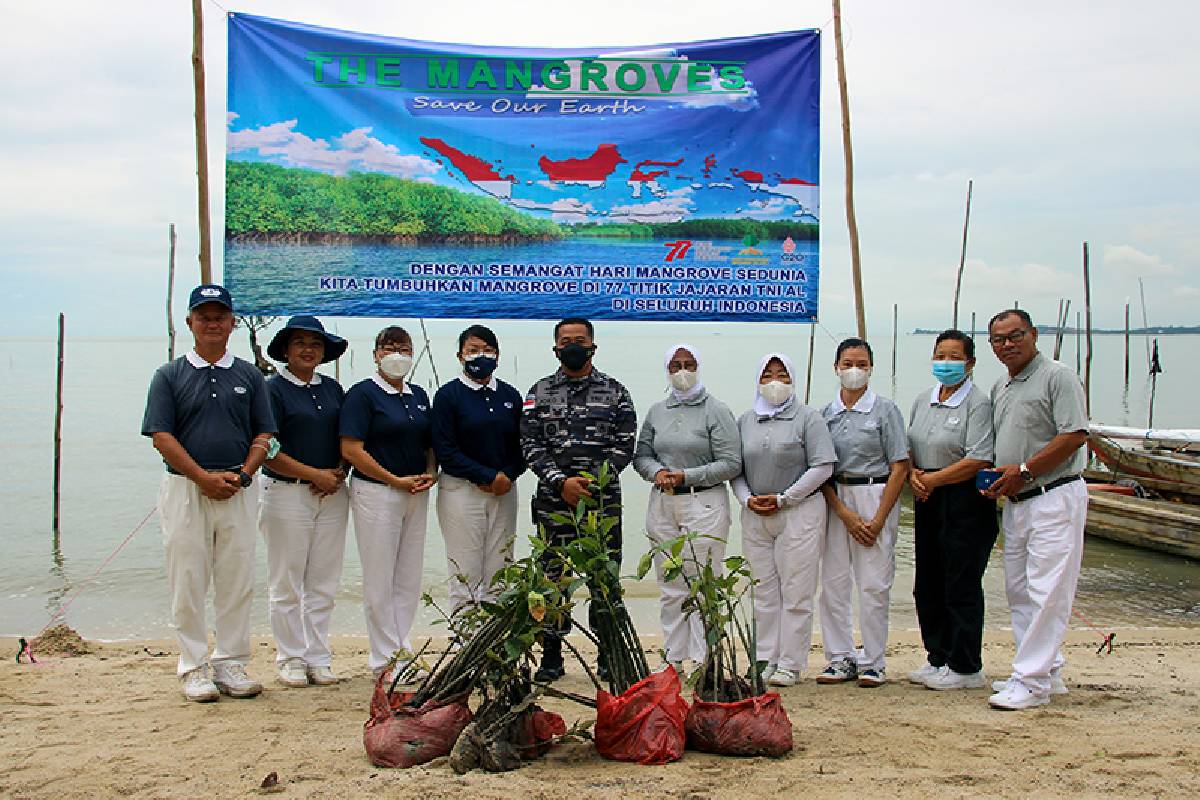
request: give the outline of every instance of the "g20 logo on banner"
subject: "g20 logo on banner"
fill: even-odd
[[[246,313],[485,318],[556,318],[579,315],[600,319],[813,321],[819,284],[819,31],[803,31],[690,44],[581,51],[434,45],[235,14],[230,17],[226,211],[226,281]]]

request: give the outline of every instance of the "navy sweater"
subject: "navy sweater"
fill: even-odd
[[[434,397],[432,412],[432,441],[439,465],[445,473],[479,485],[490,484],[501,470],[514,482],[526,468],[519,443],[519,428],[522,409],[522,397],[514,387],[497,379],[495,391],[485,386],[475,389],[467,387],[458,377],[438,389]]]

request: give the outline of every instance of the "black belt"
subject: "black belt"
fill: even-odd
[[[1072,475],[1060,478],[1038,487],[1011,496],[1011,500],[1017,502],[1022,502],[1039,496],[1046,493],[1051,490],[1081,479],[1081,475]]]
[[[354,469],[351,474],[353,478],[373,483],[379,485],[387,485],[382,481],[369,476],[358,470]]]
[[[225,472],[230,472],[237,473],[242,470],[242,465],[238,465],[226,468],[205,468],[204,471],[212,473]],[[166,465],[166,472],[169,474],[179,476],[184,476],[184,474],[169,465]]]
[[[292,484],[308,484],[312,482],[307,480],[284,476],[265,469],[263,471],[264,476],[281,483]]]
[[[878,483],[886,483],[890,476],[875,477],[867,476],[836,475],[834,479],[836,483],[844,485],[870,485]]]
[[[669,494],[689,493],[693,494],[713,489],[722,486],[722,484],[716,484],[718,485],[704,486],[683,486],[673,487]]]

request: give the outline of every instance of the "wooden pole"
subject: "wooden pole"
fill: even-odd
[[[60,311],[58,319],[57,362],[56,398],[54,433],[53,494],[52,528],[56,538],[60,530],[61,453],[62,432],[64,367],[64,346],[65,316]]]
[[[1084,353],[1084,345],[1081,341],[1082,335],[1081,331],[1084,326],[1084,314],[1076,310],[1075,315],[1075,374],[1078,375],[1085,371],[1080,362]]]
[[[1145,300],[1144,285],[1142,278],[1138,278],[1143,326],[1143,331],[1145,344],[1147,363],[1147,369],[1150,369],[1152,365],[1152,360],[1150,348],[1150,337],[1147,312]]]
[[[851,252],[852,275],[856,309],[857,332],[859,338],[866,340],[866,330],[858,230],[855,212],[853,192],[853,160],[848,99],[842,31],[840,0],[833,0],[833,10],[839,92],[840,97],[845,167],[845,205]]]
[[[813,364],[815,341],[815,333],[816,323],[810,324],[810,337],[808,351],[808,361],[805,396],[805,404],[808,405],[810,401],[813,370]]]
[[[203,49],[203,17],[201,0],[192,0],[193,32],[192,62],[194,85],[194,112],[198,186],[199,246],[199,259],[201,283],[211,283],[212,279],[208,168],[206,122],[205,75]]]
[[[1130,363],[1130,305],[1127,301],[1125,305],[1125,312],[1124,319],[1125,323],[1124,334],[1124,385],[1127,390],[1129,385]]]
[[[974,341],[976,332],[976,312],[972,310],[971,319],[971,324],[970,337]]]
[[[168,282],[166,300],[166,311],[168,342],[168,361],[173,361],[175,356],[175,342],[176,334],[173,322],[172,301],[175,270],[176,240],[177,242],[175,223],[169,223],[169,250],[168,273]]]
[[[1090,389],[1091,369],[1093,353],[1092,324],[1092,312],[1090,298],[1089,247],[1086,240],[1083,245],[1084,302],[1086,329],[1086,353],[1084,371],[1085,409],[1090,420]]]
[[[896,375],[897,353],[898,329],[898,304],[893,304],[893,324],[892,341],[891,364],[892,394],[894,398],[896,392]]]
[[[959,302],[962,279],[965,263],[965,257],[967,245],[971,203],[973,186],[973,180],[969,180],[965,215],[960,255],[960,261],[957,274],[954,300],[952,328],[958,329],[958,316]]]

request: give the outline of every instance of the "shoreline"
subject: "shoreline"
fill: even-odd
[[[568,743],[514,773],[454,775],[442,760],[408,770],[379,770],[368,763],[360,740],[371,688],[364,637],[334,636],[335,668],[344,682],[329,688],[285,689],[273,682],[273,647],[267,637],[254,637],[250,672],[267,687],[260,698],[195,705],[182,699],[175,674],[174,643],[150,639],[93,644],[93,653],[72,658],[44,655],[42,666],[15,665],[10,657],[0,668],[0,712],[6,721],[0,745],[0,797],[28,798],[252,796],[267,773],[277,772],[286,798],[363,796],[513,798],[754,798],[800,791],[807,797],[899,797],[903,798],[1188,796],[1200,794],[1200,648],[1200,629],[1183,627],[1125,630],[1112,654],[1096,654],[1097,634],[1085,629],[1068,632],[1066,680],[1071,692],[1045,707],[1023,712],[999,712],[986,707],[987,690],[936,692],[906,683],[904,675],[924,660],[918,634],[894,629],[888,651],[890,683],[879,689],[817,685],[811,680],[824,661],[815,644],[804,683],[779,691],[794,727],[796,750],[782,759],[718,757],[689,751],[682,761],[659,768],[603,761],[589,743]],[[1013,651],[1009,634],[991,629],[985,636],[984,657],[989,677],[1003,678]],[[591,710],[555,699],[542,703],[571,721],[593,718]],[[577,664],[570,664],[561,688],[591,694],[591,687]],[[0,639],[4,653],[16,653],[15,640]],[[646,636],[646,650],[654,650],[659,638]]]

